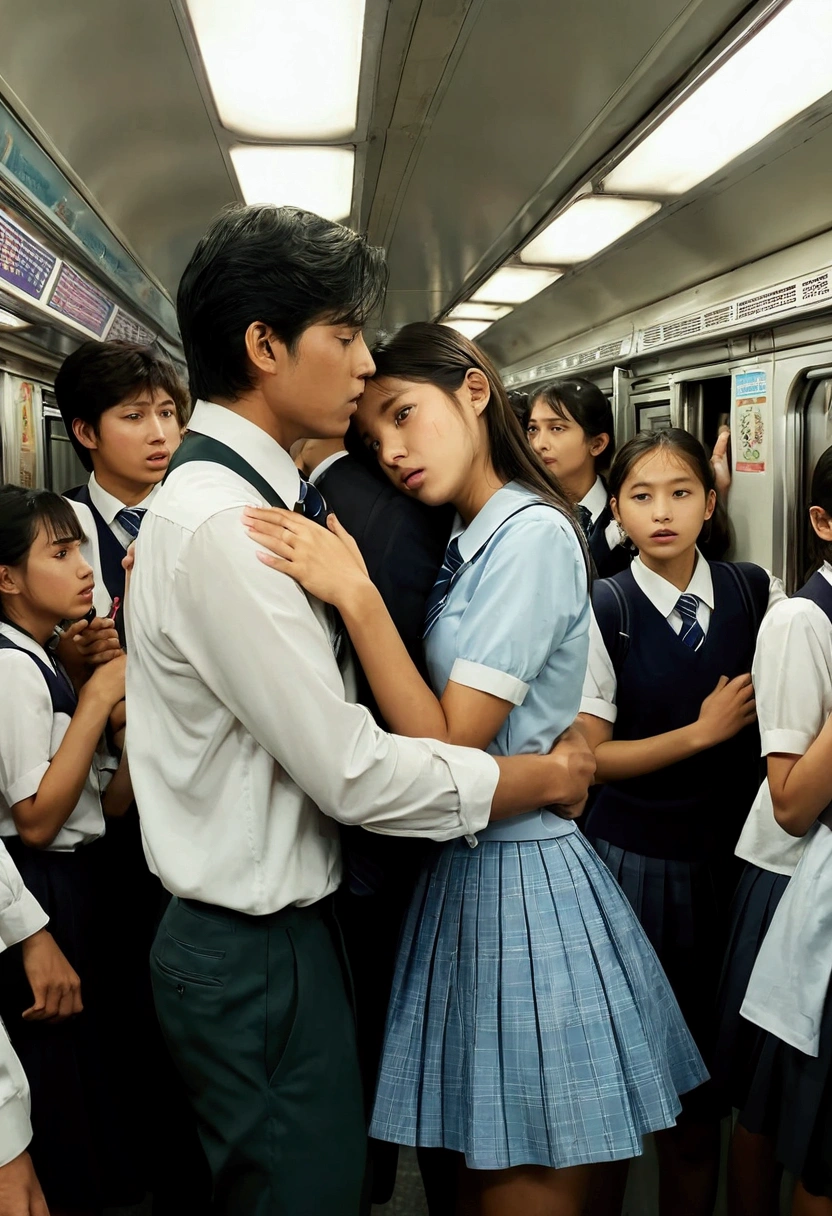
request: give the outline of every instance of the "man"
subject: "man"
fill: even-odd
[[[79,978],[45,928],[48,917],[24,884],[4,845],[0,840],[0,952],[20,944],[24,969],[33,992],[34,1004],[21,1015],[29,1021],[58,1022],[82,1010]],[[27,1149],[32,1137],[29,1090],[25,1074],[4,1027],[0,1023],[0,1212],[5,1216],[48,1216],[48,1209]]]
[[[361,1199],[365,1151],[364,1118],[348,984],[331,922],[330,899],[341,879],[337,820],[395,834],[445,840],[465,835],[472,842],[490,816],[582,797],[592,769],[580,748],[562,756],[494,759],[481,752],[383,734],[366,710],[347,701],[337,630],[326,607],[260,562],[240,523],[248,503],[294,506],[319,520],[325,512],[317,491],[301,481],[288,451],[301,437],[342,437],[373,365],[360,329],[383,293],[384,255],[348,229],[294,208],[232,208],[214,221],[183,274],[178,296],[179,321],[196,407],[170,476],[150,506],[138,540],[127,615],[130,767],[149,861],[174,896],[157,935],[151,960],[157,1012],[194,1104],[213,1176],[215,1212],[251,1216],[355,1216]]]

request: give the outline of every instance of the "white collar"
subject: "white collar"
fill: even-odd
[[[819,573],[832,585],[832,566],[828,561],[824,561],[823,565],[820,568]]]
[[[594,523],[606,508],[608,504],[608,496],[605,484],[599,475],[590,489],[578,505],[585,507],[590,513],[592,523]]]
[[[288,452],[256,424],[226,408],[213,403],[200,400],[196,404],[188,425],[188,429],[211,437],[229,446],[247,461],[271,486],[290,510],[299,499],[300,475]]]
[[[454,530],[454,535],[458,542],[459,552],[464,562],[470,561],[503,523],[520,509],[531,502],[540,501],[534,493],[514,482],[510,482],[497,491],[486,503],[466,528],[462,531],[462,524],[458,515]]]
[[[54,670],[54,662],[46,650],[27,633],[8,622],[0,620],[0,632],[10,638],[16,645],[34,655]]]
[[[313,485],[317,485],[318,481],[332,465],[349,454],[344,450],[333,453],[322,461],[316,467],[310,474],[308,480]]]
[[[662,616],[668,619],[675,608],[681,594],[678,588],[661,576],[649,570],[638,555],[631,564],[632,575],[638,586]],[[697,548],[697,558],[692,577],[684,593],[695,595],[713,611],[714,605],[713,582],[709,565]]]
[[[126,505],[107,491],[98,483],[94,473],[90,477],[88,485],[91,501],[108,526],[112,525],[119,511],[125,509]],[[154,485],[148,494],[139,503],[135,504],[136,508],[143,509],[149,506],[158,490],[160,485]]]

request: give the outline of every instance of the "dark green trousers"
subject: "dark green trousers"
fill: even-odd
[[[353,1019],[344,967],[334,939],[329,903],[256,917],[174,898],[162,921],[151,952],[151,971],[158,1018],[193,1105],[214,1182],[214,1210],[220,1216],[357,1216],[360,1210],[366,1151],[365,1125]]]

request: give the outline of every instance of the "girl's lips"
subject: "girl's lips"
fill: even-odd
[[[419,487],[422,483],[424,479],[424,470],[417,470],[406,475],[403,479],[402,483],[405,488],[411,490]]]
[[[651,535],[650,540],[661,543],[668,543],[678,538],[678,534],[671,532],[658,532]]]

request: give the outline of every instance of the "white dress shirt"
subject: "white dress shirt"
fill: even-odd
[[[682,618],[675,608],[681,594],[694,594],[698,597],[697,620],[703,631],[707,635],[714,604],[713,582],[709,565],[697,549],[697,559],[691,579],[684,593],[663,577],[648,569],[638,555],[633,561],[630,568],[636,584],[667,622],[677,635],[681,632]],[[617,679],[612,661],[593,613],[590,625],[589,656],[580,712],[595,716],[614,723],[617,715],[616,701]],[[770,585],[767,611],[776,603],[786,597],[781,581],[769,574]]]
[[[17,835],[11,808],[17,803],[34,796],[69,727],[71,718],[63,713],[54,714],[50,694],[43,674],[32,660],[17,651],[3,648],[0,655],[0,837]],[[49,847],[50,851],[69,851],[102,835],[105,829],[101,798],[118,763],[102,747],[96,755],[77,804]],[[29,636],[8,623],[0,621],[0,632],[55,670],[55,662],[51,655]]]
[[[832,622],[819,606],[809,599],[793,598],[780,603],[765,619],[760,630],[752,672],[754,684],[763,755],[780,754],[804,755],[821,730],[832,709]],[[778,825],[774,817],[769,786],[766,780],[762,785],[741,833],[736,850],[738,856],[762,868],[781,874],[792,874],[808,841],[816,829],[815,824],[803,838],[792,837]],[[832,584],[832,567],[826,562],[820,572]]]
[[[315,486],[320,479],[330,467],[349,454],[345,451],[338,451],[331,454],[318,464],[314,470],[310,473],[308,480]]]
[[[22,1066],[10,1042],[4,1026],[0,1022],[0,1166],[6,1165],[26,1149],[32,1137],[29,1088]],[[47,924],[48,917],[24,884],[4,845],[0,842],[0,952],[33,935]]]
[[[98,532],[92,512],[86,504],[69,499],[87,537],[81,547],[82,554],[93,570],[95,583],[94,605],[97,616],[106,616],[112,608],[112,599],[105,585],[100,561]],[[127,505],[102,488],[92,473],[88,483],[89,493],[93,504],[125,551],[134,539],[122,526],[116,517]],[[149,507],[161,486],[155,485],[136,508],[143,509]]]
[[[262,564],[241,523],[245,504],[265,505],[255,489],[230,470],[212,463],[192,462],[175,469],[151,504],[138,539],[126,619],[130,657],[127,676],[128,752],[149,864],[172,893],[252,914],[267,914],[288,905],[313,903],[335,890],[342,874],[336,819],[386,833],[446,840],[475,833],[486,826],[499,773],[495,761],[481,751],[384,734],[366,709],[348,702],[344,677],[334,657],[328,610],[288,577]],[[189,429],[212,436],[239,452],[291,507],[298,499],[299,474],[289,455],[261,429],[222,406],[198,402]]]

